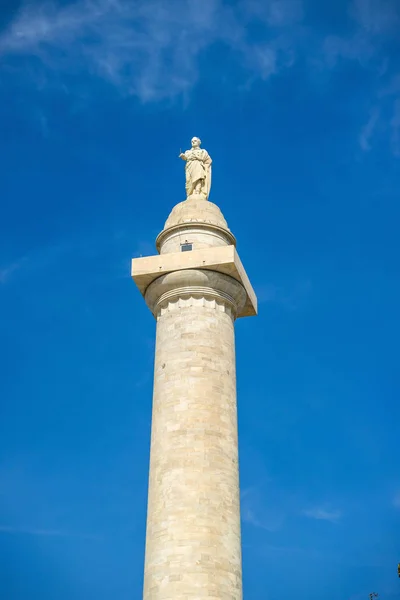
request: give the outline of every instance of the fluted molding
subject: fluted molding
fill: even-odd
[[[244,288],[238,281],[227,275],[209,270],[194,269],[178,271],[161,276],[152,282],[146,291],[145,297],[147,305],[155,316],[159,317],[166,311],[180,309],[195,305],[227,312],[234,318],[244,307],[246,300],[246,293]]]

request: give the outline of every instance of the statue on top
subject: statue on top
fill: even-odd
[[[205,199],[208,199],[211,186],[211,166],[212,160],[207,151],[200,148],[201,140],[197,137],[193,137],[191,141],[192,148],[180,154],[179,157],[186,162],[185,170],[186,178],[186,189],[187,199],[193,196],[200,196]]]

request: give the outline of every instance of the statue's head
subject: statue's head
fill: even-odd
[[[200,138],[196,137],[193,137],[191,141],[192,147],[192,148],[196,148],[200,147],[201,143],[201,142]]]

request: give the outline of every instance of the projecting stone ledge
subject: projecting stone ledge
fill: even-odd
[[[187,252],[176,252],[153,256],[133,259],[131,274],[143,297],[149,285],[160,276],[176,271],[192,269],[205,269],[228,275],[240,283],[246,291],[246,302],[238,317],[253,316],[257,314],[257,299],[234,245],[218,247],[213,247]]]

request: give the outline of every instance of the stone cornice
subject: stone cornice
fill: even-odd
[[[192,269],[213,272],[228,276],[243,286],[246,294],[245,304],[239,312],[238,317],[257,315],[257,299],[234,245],[210,248],[188,252],[178,252],[148,257],[137,258],[132,260],[132,276],[141,293],[145,297],[149,288],[155,280],[167,274],[172,275],[176,272],[185,272]],[[213,287],[204,282],[196,284],[205,287]],[[190,285],[181,283],[174,286]]]

